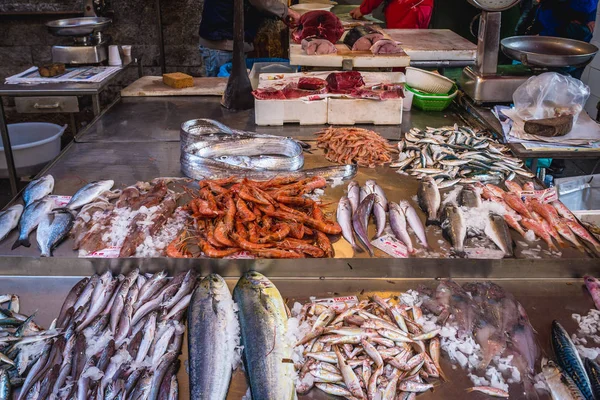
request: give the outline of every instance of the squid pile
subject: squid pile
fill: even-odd
[[[193,271],[180,274],[171,279],[167,278],[165,271],[146,276],[135,269],[128,274],[115,277],[109,272],[80,280],[67,295],[55,325],[63,333],[40,348],[38,360],[30,367],[20,393],[20,399],[104,399],[140,398],[155,400],[159,398],[177,399],[178,387],[176,375],[179,365],[178,360],[185,330],[183,317],[189,303],[196,279]]]
[[[398,143],[399,156],[397,161],[391,164],[391,168],[398,168],[397,172],[409,174],[419,179],[430,177],[435,179],[440,188],[450,187],[458,183],[466,184],[480,182],[498,182],[506,180],[512,180],[518,175],[529,178],[533,178],[534,174],[527,170],[521,160],[511,156],[508,147],[497,142],[489,132],[476,130],[469,127],[453,125],[455,127],[429,128],[423,131],[413,127]]]
[[[395,151],[394,146],[390,145],[387,140],[374,131],[358,128],[334,128],[330,127],[315,134],[319,136],[317,140],[318,147],[324,149],[327,160],[340,164],[350,164],[354,163],[364,167],[373,168],[392,162],[392,155]]]
[[[199,182],[200,189],[196,191],[187,190],[192,198],[185,208],[190,218],[181,234],[168,245],[167,255],[171,257],[190,257],[203,255],[207,257],[220,258],[231,256],[244,252],[254,257],[272,258],[334,257],[333,249],[328,235],[336,235],[342,232],[338,223],[328,219],[322,211],[323,204],[306,196],[312,194],[316,194],[327,185],[323,177],[316,177],[298,180],[290,177],[280,177],[265,181],[255,181],[231,177],[223,180],[203,180]]]
[[[300,329],[307,332],[296,344],[295,353],[301,356],[296,366],[300,378],[296,388],[298,393],[305,394],[314,387],[326,393],[350,399],[411,399],[418,393],[431,390],[438,379],[446,380],[440,365],[440,329],[425,330],[418,322],[422,315],[421,307],[405,305],[399,298],[384,298],[374,295],[368,300],[363,300],[352,305],[330,306],[318,303],[308,303],[303,306],[298,316]]]

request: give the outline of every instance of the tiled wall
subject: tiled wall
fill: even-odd
[[[590,86],[591,94],[589,99],[586,105],[586,109],[588,113],[592,118],[596,118],[598,112],[597,105],[600,101],[600,51],[586,69],[582,77],[582,81],[586,83]],[[592,44],[593,44],[600,48],[600,7],[598,7],[597,20],[594,35],[592,39]]]

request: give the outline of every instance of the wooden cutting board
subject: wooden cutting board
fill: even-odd
[[[145,76],[140,78],[125,88],[121,92],[121,97],[165,96],[222,96],[227,84],[228,78],[214,77],[210,77],[194,78],[194,86],[186,88],[176,89],[166,85],[162,81],[162,76]]]
[[[371,51],[352,51],[345,45],[340,43],[336,44],[337,53],[320,55],[307,55],[302,49],[300,44],[290,43],[290,64],[294,65],[337,68],[342,67],[343,60],[351,60],[354,68],[376,68],[405,67],[410,64],[410,57],[405,53],[373,55]]]
[[[409,55],[412,61],[437,61],[444,60],[467,61],[475,61],[477,46],[449,29],[384,29],[384,32],[393,40],[399,42],[404,51]]]

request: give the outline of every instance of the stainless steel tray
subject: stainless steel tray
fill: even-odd
[[[495,280],[505,289],[514,294],[527,310],[533,326],[538,332],[537,341],[545,357],[553,357],[549,338],[551,322],[556,318],[570,333],[574,333],[576,326],[571,317],[572,313],[585,314],[594,304],[582,285],[582,280],[546,280]],[[291,307],[295,301],[306,302],[310,296],[327,297],[342,295],[357,295],[362,298],[375,293],[386,296],[395,295],[402,291],[422,285],[434,287],[438,284],[434,279],[363,279],[341,278],[329,279],[282,278],[270,277]],[[65,296],[80,277],[54,277],[46,276],[34,277],[16,276],[0,278],[0,293],[15,293],[21,296],[21,306],[24,313],[29,314],[37,310],[36,321],[47,327],[53,318],[57,316]],[[440,384],[434,391],[421,394],[418,399],[456,399],[465,397],[465,388],[472,386],[466,375],[466,371],[459,369],[453,369],[447,358],[443,356],[442,367],[449,377],[451,382]],[[234,375],[227,399],[238,400],[246,393],[247,387],[245,377],[239,369]],[[189,380],[185,368],[181,368],[178,375],[180,387],[180,399],[189,399]],[[301,399],[334,399],[316,390],[312,390],[308,395],[299,397]],[[517,385],[511,385],[511,399],[524,399]],[[235,275],[227,279],[231,291],[238,279]],[[187,358],[187,339],[183,346],[183,353],[180,358],[184,363]],[[476,400],[486,398],[481,395],[473,394],[468,397]],[[542,395],[540,399],[546,400],[551,397]]]
[[[598,50],[596,46],[592,44],[567,38],[536,36],[515,36],[506,38],[501,41],[501,49],[507,56],[528,66],[537,67],[584,67],[593,59]]]
[[[62,19],[49,22],[46,25],[49,32],[56,36],[86,36],[97,32],[101,32],[107,29],[112,22],[111,18],[99,17],[82,17],[80,18]]]

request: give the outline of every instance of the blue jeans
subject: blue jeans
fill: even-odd
[[[233,57],[232,52],[221,50],[211,49],[201,45],[199,45],[199,49],[205,66],[206,72],[206,77],[215,77],[218,75],[220,67],[224,64],[231,62]]]

